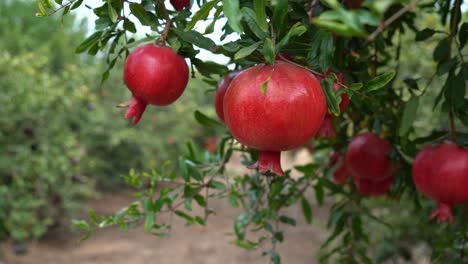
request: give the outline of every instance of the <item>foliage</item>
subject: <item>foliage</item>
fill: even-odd
[[[254,173],[232,177],[224,174],[224,165],[234,151],[242,153],[246,165],[257,159],[257,152],[239,148],[230,135],[218,122],[198,112],[196,120],[223,136],[214,155],[198,150],[195,144],[188,144],[186,153],[179,158],[177,171],[165,167],[145,173],[133,171],[126,178],[128,184],[143,189],[136,196],[139,200],[111,217],[99,217],[91,212],[89,222],[77,221],[76,226],[91,235],[97,228],[116,224],[126,229],[143,222],[147,232],[164,236],[170,229],[170,223],[158,223],[157,214],[164,212],[174,214],[186,220],[188,224],[205,224],[210,211],[208,199],[212,197],[228,199],[232,205],[241,207],[245,210],[234,222],[235,245],[252,250],[269,241],[272,249],[264,252],[274,264],[282,261],[274,245],[283,240],[279,223],[294,225],[296,220],[282,213],[281,209],[300,202],[306,220],[312,221],[310,201],[303,194],[308,189],[313,189],[318,203],[322,204],[326,197],[334,197],[328,224],[332,234],[324,244],[320,262],[345,263],[371,263],[400,255],[406,257],[412,245],[393,246],[406,239],[423,242],[431,247],[433,260],[442,263],[461,263],[467,260],[467,206],[456,207],[456,220],[454,226],[438,225],[425,219],[431,205],[416,192],[411,176],[412,159],[423,145],[451,139],[464,146],[468,146],[466,84],[467,68],[465,51],[467,23],[462,19],[460,0],[404,1],[365,1],[361,8],[353,8],[358,1],[316,0],[239,1],[199,0],[192,3],[200,8],[194,13],[187,9],[177,12],[168,10],[162,0],[134,2],[111,0],[92,10],[97,16],[95,31],[79,45],[76,51],[94,55],[103,50],[109,67],[103,74],[103,81],[108,78],[109,69],[132,48],[144,42],[155,41],[161,44],[168,44],[191,62],[192,67],[202,74],[204,82],[212,85],[229,70],[228,66],[201,60],[198,55],[200,49],[229,57],[229,69],[243,69],[261,62],[273,63],[277,56],[321,75],[329,69],[345,74],[345,91],[351,98],[351,106],[343,113],[339,112],[340,92],[331,90],[332,73],[322,82],[330,113],[340,116],[335,140],[314,140],[314,162],[294,169],[303,175],[298,179],[283,177]],[[390,157],[401,166],[387,199],[370,199],[360,196],[352,183],[338,187],[329,180],[334,168],[327,168],[325,155],[331,149],[343,152],[352,137],[365,130],[381,134],[391,141],[393,150]],[[83,4],[83,0],[71,0],[66,2],[41,0],[39,16],[44,16],[63,10],[64,15]],[[418,112],[438,113],[438,124],[418,123]],[[431,56],[431,66],[417,64],[418,57],[406,60],[404,56],[412,56],[417,46],[420,56]],[[421,28],[423,16],[438,17],[438,27]],[[219,41],[208,36],[217,22],[224,25]],[[204,216],[195,216],[190,213],[193,201],[205,209]],[[248,231],[261,231],[267,235],[251,241]],[[152,30],[145,37],[133,34],[142,28]],[[207,27],[199,28],[202,20],[211,20]],[[173,182],[171,186],[158,188],[162,182]],[[228,36],[234,37],[232,42],[223,41]],[[371,231],[377,228],[385,230],[381,233]],[[180,175],[182,182],[174,175]]]
[[[124,185],[124,175],[132,168],[143,170],[162,164],[164,160],[176,157],[178,146],[177,139],[198,138],[200,143],[207,139],[202,134],[202,129],[191,129],[193,122],[178,122],[192,113],[198,104],[207,104],[204,95],[189,91],[170,111],[177,114],[166,115],[168,110],[150,110],[146,117],[148,122],[137,129],[132,129],[122,117],[122,110],[114,107],[129,96],[123,87],[119,72],[111,75],[105,86],[100,86],[100,73],[104,69],[89,56],[73,56],[74,46],[85,35],[85,23],[72,16],[65,18],[62,25],[59,17],[50,17],[47,21],[33,16],[37,7],[34,3],[22,1],[1,1],[0,9],[3,14],[0,18],[0,33],[3,37],[0,41],[0,84],[2,88],[0,114],[0,239],[10,237],[19,241],[43,236],[48,229],[67,223],[71,214],[76,214],[84,201],[96,194],[95,186],[107,189]],[[200,82],[193,81],[191,87],[201,86]],[[121,68],[120,63],[115,66]]]

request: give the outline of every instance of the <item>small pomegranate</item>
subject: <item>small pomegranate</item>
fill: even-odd
[[[346,5],[347,5],[349,9],[356,9],[361,7],[362,5],[363,0],[348,0],[346,1]]]
[[[278,175],[284,175],[280,162],[281,151],[293,149],[305,143],[316,133],[322,122],[327,109],[324,95],[317,79],[309,71],[289,63],[277,60],[274,65],[261,64],[242,71],[231,83],[225,95],[224,102],[224,114],[225,122],[232,134],[241,144],[260,151],[259,161],[248,168],[257,168],[262,172],[271,171]],[[264,94],[261,86],[266,84]]]
[[[375,181],[390,177],[396,170],[398,166],[393,166],[392,161],[388,156],[390,153],[390,143],[386,140],[381,138],[377,135],[369,132],[365,132],[360,134],[354,138],[352,140],[348,147],[346,155],[346,165],[353,178]]]
[[[175,10],[179,11],[186,7],[190,7],[190,0],[170,0],[170,2],[174,8]]]
[[[426,146],[416,157],[413,164],[412,171],[413,179],[418,190],[426,196],[438,202],[438,206],[431,215],[431,219],[437,217],[438,222],[448,220],[451,224],[454,221],[451,209],[451,204],[468,204],[468,149],[460,147],[455,144],[450,142],[446,142],[439,145],[434,148],[431,146]]]
[[[218,118],[223,122],[224,122],[224,118],[223,101],[225,94],[232,80],[239,73],[237,72],[232,72],[224,77],[219,83],[215,94],[215,108]]]
[[[393,175],[383,179],[377,180],[372,180],[356,178],[353,177],[353,181],[355,184],[358,190],[362,195],[369,196],[380,196],[386,194],[390,188],[392,184],[393,179]]]
[[[333,167],[337,164],[339,165],[333,174],[333,181],[337,184],[345,184],[347,180],[348,173],[345,162],[344,161],[344,157],[340,152],[336,151],[332,151],[330,154],[330,160],[329,167]]]
[[[163,106],[171,104],[181,96],[187,85],[189,76],[188,67],[183,57],[179,56],[169,47],[160,46],[153,44],[149,44],[136,48],[127,58],[124,67],[124,81],[128,88],[132,93],[132,97],[128,103],[129,107],[125,114],[125,118],[133,118],[132,123],[134,125],[138,123],[146,108],[147,104],[152,104],[158,106]]]
[[[332,121],[333,115],[329,113],[327,113],[321,126],[318,132],[318,137],[325,138],[333,138],[336,136]],[[340,94],[341,99],[340,106],[339,104],[340,110],[342,113],[348,105],[349,105],[350,101],[348,94],[344,93]],[[334,91],[337,91],[343,88],[339,83],[341,84],[344,83],[343,78],[343,74],[341,73],[336,73],[336,75],[338,80],[338,83],[334,82],[333,87]],[[329,70],[324,74],[328,75],[333,71]]]

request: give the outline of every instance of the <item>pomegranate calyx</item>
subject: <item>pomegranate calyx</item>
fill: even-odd
[[[430,216],[430,219],[436,218],[437,216],[437,222],[440,223],[444,221],[448,220],[450,224],[453,224],[454,223],[454,219],[450,205],[445,203],[439,202],[436,209],[434,210]]]
[[[247,168],[252,169],[258,169],[261,173],[265,173],[269,171],[273,172],[274,173],[279,176],[285,175],[281,167],[280,159],[281,155],[281,152],[277,151],[260,151],[259,156],[259,158],[257,162],[247,167]]]
[[[128,109],[125,114],[125,118],[128,119],[133,117],[132,121],[132,125],[136,125],[138,123],[142,116],[146,108],[147,104],[147,103],[133,96],[132,96],[130,100],[128,102]]]

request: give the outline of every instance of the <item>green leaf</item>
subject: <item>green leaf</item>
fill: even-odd
[[[399,135],[402,136],[406,134],[409,131],[413,124],[416,117],[417,112],[419,103],[419,97],[415,96],[413,96],[406,104],[404,109],[403,114],[400,125],[399,131]]]
[[[209,127],[216,127],[221,128],[225,126],[216,120],[207,116],[201,112],[197,110],[194,112],[194,116],[197,121],[198,122],[202,125]]]
[[[295,219],[289,217],[285,215],[282,215],[279,217],[279,221],[289,225],[296,226],[296,222]]]
[[[325,78],[321,83],[321,86],[325,95],[328,108],[328,109],[331,113],[335,115],[339,115],[340,114],[340,110],[339,105],[340,101],[339,96],[338,97],[334,90],[332,82],[329,78]]]
[[[263,31],[267,32],[269,31],[268,27],[268,23],[266,13],[266,0],[253,0],[254,9],[256,17],[256,22],[257,20],[258,25]]]
[[[454,74],[449,74],[446,81],[445,85],[445,97],[447,101],[448,101],[450,105],[456,108],[462,107],[464,104],[464,99],[466,91],[466,83],[462,71],[461,71],[455,76],[452,75]]]
[[[179,210],[177,210],[176,209],[175,214],[181,218],[185,219],[188,223],[188,224],[192,224],[194,221],[194,219],[192,217],[185,213]]]
[[[114,24],[117,21],[118,17],[118,15],[116,11],[113,7],[111,3],[111,0],[107,0],[108,11],[109,17]]]
[[[290,39],[295,36],[300,36],[306,32],[307,30],[307,28],[299,22],[292,26],[292,27],[288,32],[281,40],[276,46],[275,51],[275,53],[278,53],[281,49],[282,47],[286,46],[289,42]]]
[[[205,28],[205,30],[204,34],[210,34],[214,32],[214,28],[215,24],[217,21],[219,17],[222,12],[223,8],[224,7],[220,6],[216,9],[212,22]]]
[[[255,12],[251,9],[247,7],[245,7],[241,8],[244,20],[247,24],[250,29],[255,35],[258,39],[262,40],[268,37],[268,33],[260,28],[256,19],[256,17]]]
[[[272,22],[273,24],[273,28],[275,28],[277,32],[277,36],[284,34],[287,30],[288,22],[287,24],[288,4],[288,0],[272,0],[273,12]]]
[[[193,16],[191,21],[188,22],[185,28],[185,31],[189,31],[193,29],[198,21],[203,20],[207,18],[210,12],[219,1],[220,0],[214,0],[212,1],[206,2]]]
[[[369,81],[366,85],[364,89],[364,91],[369,92],[377,90],[382,88],[390,82],[394,77],[396,73],[395,71],[390,71],[385,73],[384,73],[377,76],[373,79]]]
[[[178,28],[173,28],[174,31],[178,37],[184,41],[192,44],[209,51],[212,51],[216,49],[216,45],[211,39],[204,36],[200,33],[196,31],[185,32],[185,31],[177,29]]]
[[[223,11],[228,21],[229,26],[236,32],[240,34],[244,32],[243,31],[240,21],[241,23],[242,14],[240,11],[239,4],[239,0],[222,0],[223,6]]]
[[[448,57],[450,53],[450,41],[448,37],[439,41],[439,42],[434,50],[433,55],[434,60],[438,62],[442,61],[443,60],[448,59]]]
[[[466,22],[464,22],[460,28],[458,35],[459,36],[460,48],[461,50],[464,47],[468,39],[468,23]]]
[[[98,42],[101,37],[103,32],[101,31],[97,31],[84,40],[76,49],[75,52],[77,53],[81,53],[85,51]]]
[[[260,89],[263,95],[266,95],[268,84],[271,79],[271,77],[273,73],[273,71],[272,71],[268,78],[262,83]]]
[[[273,49],[273,44],[271,39],[270,38],[266,38],[264,43],[263,50],[263,54],[266,62],[270,64],[273,64],[275,59],[275,53]]]
[[[428,28],[426,28],[421,31],[419,31],[416,33],[416,37],[415,40],[418,41],[422,41],[427,39],[434,35],[436,32],[435,30]]]
[[[132,3],[129,5],[131,13],[139,20],[141,24],[145,26],[149,26],[153,24],[151,20],[151,19],[147,13],[147,12],[142,4]]]
[[[125,19],[123,25],[124,29],[132,33],[136,33],[137,32],[136,27],[134,23],[128,19]]]
[[[312,212],[310,204],[305,197],[302,197],[301,200],[301,205],[303,213],[305,219],[308,224],[311,224],[312,220]]]
[[[363,86],[363,83],[359,82],[360,83],[353,83],[348,85],[348,88],[351,90],[356,91],[360,90]]]
[[[245,47],[241,49],[237,52],[234,55],[234,60],[238,60],[245,57],[249,55],[257,49],[262,43],[263,42],[259,41],[247,47]]]

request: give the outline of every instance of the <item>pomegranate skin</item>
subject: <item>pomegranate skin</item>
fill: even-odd
[[[214,99],[215,109],[218,117],[223,123],[224,121],[224,114],[223,103],[225,94],[232,80],[237,76],[238,72],[232,72],[224,77],[218,84]]]
[[[385,195],[391,187],[393,179],[393,176],[389,176],[389,177],[379,180],[374,181],[365,179],[353,178],[353,182],[354,182],[360,194],[367,196],[378,196]]]
[[[125,116],[127,119],[133,117],[132,125],[138,123],[148,103],[158,106],[162,106],[170,104],[176,100],[181,96],[187,85],[189,76],[188,67],[183,57],[179,56],[169,47],[165,47],[152,44],[148,44],[137,48],[127,57],[124,67],[124,81],[128,88],[132,93],[132,98],[129,102],[129,108]]]
[[[445,142],[434,148],[427,146],[417,155],[414,161],[412,171],[413,179],[418,190],[426,196],[438,202],[438,206],[431,216],[431,218],[437,217],[438,222],[447,220],[453,224],[453,216],[451,210],[451,204],[463,204],[468,203],[468,149],[462,148],[451,142]]]
[[[171,5],[173,6],[175,10],[179,11],[186,7],[190,7],[190,0],[170,0]]]
[[[234,137],[242,144],[260,151],[260,157],[263,152],[269,152],[268,157],[273,157],[272,152],[279,156],[281,151],[296,148],[303,144],[317,132],[322,122],[327,109],[324,95],[316,78],[308,71],[297,66],[278,60],[274,66],[262,64],[252,67],[241,72],[232,81],[224,97],[224,114],[225,122]],[[277,174],[282,174],[281,167],[276,165],[280,160],[276,158],[260,158],[261,163],[271,169],[275,169]],[[262,84],[269,79],[265,94],[261,90]]]
[[[381,138],[375,134],[369,132],[365,132],[358,135],[352,140],[348,147],[346,155],[346,164],[349,171],[353,178],[377,181],[391,176],[396,170],[388,156],[390,153],[390,143],[386,140]]]

